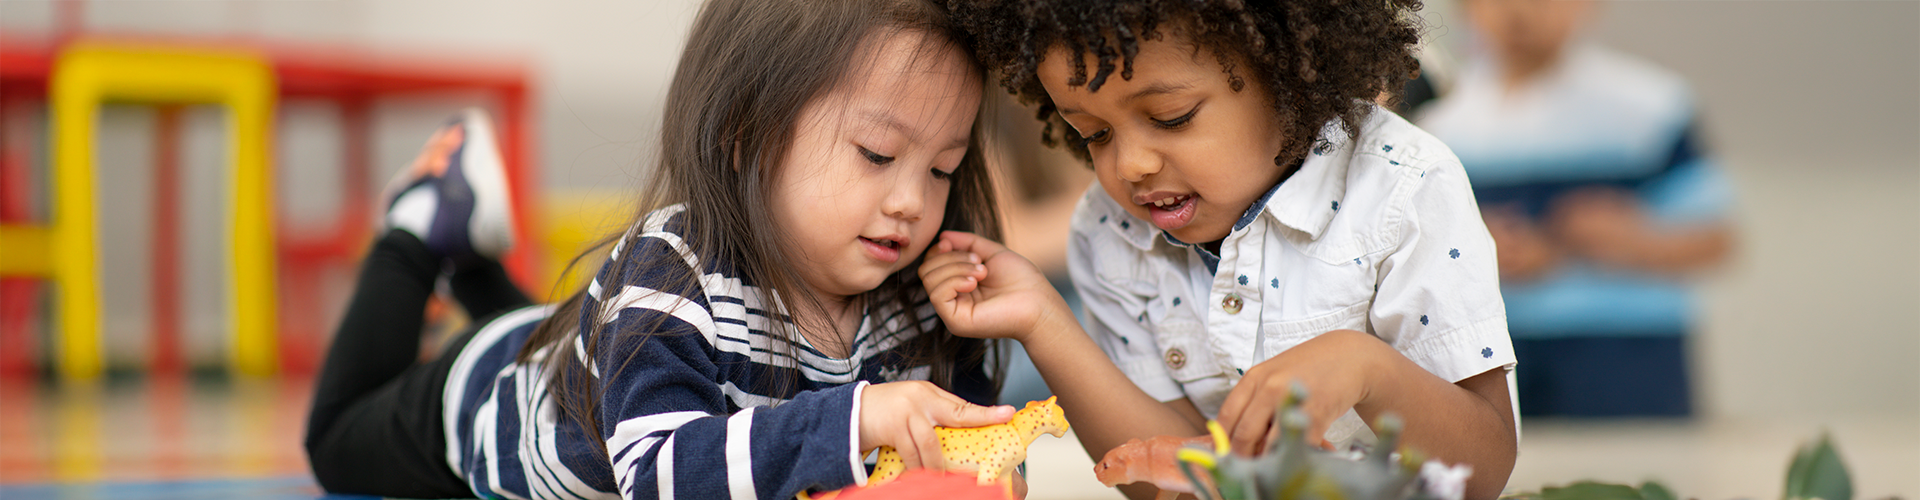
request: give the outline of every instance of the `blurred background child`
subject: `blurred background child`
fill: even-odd
[[[1732,189],[1704,147],[1693,94],[1679,75],[1584,39],[1580,34],[1594,7],[1591,0],[1464,0],[1461,5],[1471,30],[1468,61],[1451,89],[1418,115],[1418,123],[1454,148],[1465,166],[1498,251],[1503,294],[1520,369],[1517,389],[1523,414],[1688,416],[1693,409],[1688,344],[1696,312],[1689,276],[1721,262],[1735,240],[1727,219]]]

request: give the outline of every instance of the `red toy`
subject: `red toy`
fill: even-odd
[[[1007,488],[997,485],[980,485],[975,474],[937,471],[926,469],[913,469],[905,472],[893,480],[879,485],[855,486],[810,496],[803,492],[798,497],[802,499],[823,500],[1011,500]]]

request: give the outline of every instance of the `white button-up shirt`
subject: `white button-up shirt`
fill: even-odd
[[[1443,143],[1390,112],[1376,106],[1355,142],[1336,126],[1328,126],[1298,171],[1256,202],[1222,243],[1218,256],[1180,241],[1129,213],[1097,185],[1087,190],[1074,214],[1069,254],[1071,276],[1084,302],[1086,330],[1127,375],[1148,394],[1164,402],[1188,397],[1208,418],[1215,418],[1229,391],[1248,368],[1332,329],[1350,329],[1371,333],[1420,366],[1451,383],[1497,368],[1511,370],[1515,363],[1499,289],[1494,248],[1458,159]],[[1351,411],[1326,436],[1337,443],[1371,436]]]

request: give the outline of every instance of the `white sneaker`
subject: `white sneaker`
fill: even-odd
[[[385,220],[388,226],[408,231],[421,239],[431,251],[443,257],[456,258],[475,256],[496,259],[514,245],[512,202],[503,161],[498,149],[490,118],[479,108],[468,108],[455,120],[435,134],[412,165],[395,176],[386,190],[389,206]]]

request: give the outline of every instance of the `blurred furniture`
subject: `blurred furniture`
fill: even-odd
[[[55,322],[42,322],[57,340],[53,361],[62,379],[97,379],[105,367],[100,341],[97,206],[93,191],[93,131],[102,102],[160,104],[153,226],[153,371],[182,371],[178,352],[177,201],[175,181],[178,104],[221,104],[229,112],[232,262],[229,267],[231,319],[230,369],[245,376],[266,376],[282,371],[309,372],[317,367],[332,317],[310,305],[320,303],[319,277],[329,263],[351,265],[371,236],[369,225],[378,201],[369,193],[371,108],[379,99],[454,91],[477,92],[492,99],[516,211],[517,239],[531,243],[532,207],[539,207],[526,124],[527,74],[518,64],[461,64],[442,57],[399,58],[340,47],[299,47],[255,42],[243,44],[97,37],[42,44],[0,37],[0,116],[45,98],[54,147],[46,190],[53,194],[46,224],[30,221],[28,154],[0,150],[0,270],[0,374],[31,373],[35,347],[31,329],[37,278],[55,284]],[[329,228],[288,231],[276,214],[273,153],[276,103],[296,99],[331,101],[340,111],[345,163],[341,168],[343,200]],[[521,245],[502,260],[522,286],[538,283],[537,245]],[[280,302],[307,305],[281,313]]]
[[[196,49],[80,41],[65,48],[55,62],[49,90],[53,136],[51,237],[48,242],[52,280],[58,290],[56,363],[63,378],[83,380],[99,377],[104,367],[100,338],[100,271],[93,158],[99,107],[106,101],[164,104],[218,103],[227,107],[229,118],[230,231],[229,280],[231,331],[229,350],[230,365],[239,373],[261,377],[276,371],[273,194],[269,157],[275,102],[275,78],[267,62],[259,55],[240,50]]]

